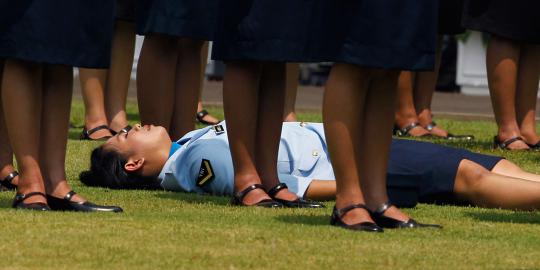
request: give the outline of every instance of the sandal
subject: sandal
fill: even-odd
[[[127,125],[119,131],[118,132],[114,130],[109,128],[110,133],[114,136],[118,134],[119,133],[125,133],[129,132],[132,128],[132,126],[131,125]]]
[[[419,123],[420,122],[414,122],[402,128],[399,128],[396,124],[394,127],[393,134],[399,137],[410,137],[427,138],[432,137],[432,135],[428,133],[423,135],[417,136],[410,135],[410,131],[415,128],[417,127],[421,127]]]
[[[493,141],[493,148],[495,149],[500,148],[501,150],[518,151],[527,151],[531,149],[512,149],[508,148],[509,145],[517,141],[521,141],[525,142],[523,138],[519,136],[516,136],[501,142],[500,140],[499,142],[498,136],[494,136]]]
[[[374,211],[370,211],[371,217],[375,221],[377,225],[383,228],[396,228],[400,229],[413,228],[442,228],[442,226],[435,224],[427,224],[419,223],[410,217],[407,221],[403,221],[395,219],[390,217],[384,216],[384,212],[389,209],[393,205],[389,202],[385,202]]]
[[[46,197],[45,193],[39,192],[32,192],[25,194],[21,194],[17,193],[15,197],[13,202],[12,207],[16,209],[34,210],[41,211],[47,211],[51,210],[47,204],[45,203],[40,202],[32,203],[24,203],[24,200],[34,196],[41,196]]]
[[[87,201],[75,202],[71,200],[76,193],[74,191],[70,191],[62,198],[58,198],[51,195],[46,195],[47,200],[49,205],[52,210],[63,211],[89,212],[113,212],[117,213],[119,212],[123,212],[123,208],[116,206],[107,206],[97,205]]]
[[[210,114],[209,113],[207,110],[204,109],[196,113],[196,120],[200,123],[207,125],[215,125],[219,124],[220,121],[215,122],[211,122],[204,120],[204,117]]]
[[[338,209],[334,206],[331,217],[330,222],[331,225],[339,227],[350,230],[358,231],[375,232],[383,232],[384,230],[379,226],[375,223],[371,222],[364,222],[353,224],[347,224],[343,222],[342,217],[348,212],[354,209],[359,208],[365,209],[369,213],[370,213],[369,209],[363,204],[354,204],[341,209]]]
[[[254,184],[249,186],[243,190],[234,194],[232,199],[231,204],[239,206],[255,206],[269,208],[280,208],[284,205],[271,199],[264,199],[252,205],[246,205],[243,201],[244,197],[250,192],[256,189],[260,189],[264,190],[264,188],[262,184]]]
[[[465,140],[467,141],[474,140],[474,136],[472,135],[455,135],[451,133],[448,132],[446,137],[442,137],[434,135],[431,135],[437,138],[445,139],[450,140]],[[425,129],[431,132],[437,125],[434,121],[433,121],[428,124],[428,125],[424,127]]]
[[[277,193],[284,189],[286,189],[289,187],[284,183],[279,183],[279,184],[275,186],[268,191],[268,195],[275,201],[279,203],[283,204],[284,207],[291,208],[325,208],[325,205],[319,202],[311,200],[306,199],[298,198],[292,201],[284,200],[285,199],[280,199],[276,197]]]
[[[104,141],[110,138],[112,137],[110,136],[106,136],[94,139],[89,136],[100,130],[110,130],[107,125],[101,125],[94,128],[88,130],[86,127],[84,127],[80,137],[80,140],[100,141]]]
[[[12,183],[13,179],[19,175],[20,174],[16,171],[14,171],[9,174],[2,180],[0,180],[0,186],[2,186],[6,188],[8,190],[14,190],[18,187],[16,185]]]

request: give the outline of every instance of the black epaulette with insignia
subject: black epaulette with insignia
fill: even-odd
[[[211,182],[215,177],[213,169],[209,160],[205,159],[202,159],[201,165],[199,171],[198,177],[196,182],[197,186],[201,187]]]

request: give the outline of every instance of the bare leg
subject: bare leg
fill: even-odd
[[[2,180],[8,175],[15,170],[13,166],[13,151],[10,144],[6,125],[4,118],[3,106],[2,105],[1,88],[0,91],[0,180]],[[4,62],[3,60],[0,60],[0,86],[1,86],[3,70]],[[18,177],[15,177],[11,182],[16,185],[18,181]]]
[[[399,128],[403,128],[413,123],[419,122],[416,111],[414,101],[413,93],[413,89],[415,73],[408,71],[402,71],[399,76],[397,87],[397,108],[395,114],[395,123]],[[430,133],[424,127],[418,126],[409,131],[410,136],[422,136]]]
[[[521,136],[519,128],[516,119],[515,106],[517,71],[520,54],[519,46],[516,42],[498,37],[492,36],[488,45],[486,61],[488,80],[492,104],[498,128],[498,137],[499,141],[504,141],[516,136]],[[509,149],[528,149],[528,147],[523,141],[517,141],[508,146]]]
[[[286,90],[285,97],[284,122],[293,122],[297,121],[297,117],[295,109],[295,106],[297,94],[299,73],[299,63],[286,63]]]
[[[179,138],[188,132],[194,129],[195,125],[195,116],[197,108],[197,104],[198,96],[201,90],[201,69],[201,51],[204,41],[189,39],[179,39],[177,42],[177,50],[178,54],[175,78],[174,101],[170,133],[172,138]]]
[[[5,60],[4,73],[2,83],[2,99],[7,129],[11,144],[13,148],[20,172],[18,187],[18,192],[22,194],[26,194],[30,192],[45,192],[43,180],[39,165],[39,150],[41,125],[40,121],[42,94],[41,88],[42,66],[34,63],[17,60]],[[39,196],[27,198],[26,203],[32,203],[37,202],[46,203],[46,198]]]
[[[126,22],[127,21],[117,20],[115,26],[115,32],[113,38],[112,46],[111,65],[108,74],[106,91],[105,96],[105,104],[109,128],[115,131],[118,131],[127,126],[128,122],[125,108],[128,89],[131,78],[131,74],[135,43],[135,28],[134,23]]]
[[[414,90],[414,103],[416,108],[416,112],[421,125],[425,127],[433,121],[431,108],[432,98],[436,87],[440,64],[441,37],[439,36],[437,41],[436,62],[434,71],[428,71],[418,72],[416,78]],[[435,136],[442,137],[447,137],[449,132],[437,126],[435,126],[430,133]]]
[[[97,69],[79,68],[79,74],[82,90],[83,98],[85,105],[85,126],[87,129],[91,129],[101,125],[107,125],[108,123],[105,111],[104,95],[104,91],[107,78],[107,74],[108,70],[104,69]],[[96,139],[112,135],[107,129],[97,131],[89,136],[93,139]]]
[[[46,65],[43,70],[43,106],[41,116],[42,125],[40,143],[40,163],[45,183],[46,193],[62,199],[71,189],[66,181],[65,168],[65,163],[66,147],[68,136],[69,120],[72,92],[72,68],[67,66],[55,65]],[[81,197],[76,197],[73,201],[80,201]]]
[[[540,175],[539,175],[525,171],[517,165],[507,160],[501,160],[501,161],[497,163],[493,169],[492,168],[491,172],[502,175],[510,177],[523,179],[533,181],[540,182]]]
[[[223,84],[224,98],[224,110],[227,120],[227,127],[229,138],[230,149],[233,161],[235,178],[234,179],[234,186],[235,192],[243,190],[247,187],[254,184],[260,184],[261,180],[257,172],[255,161],[255,141],[257,132],[258,94],[260,79],[260,75],[262,71],[261,64],[252,62],[229,62],[226,67]],[[244,200],[245,204],[250,205],[269,198],[264,191],[257,189],[247,194]]]
[[[205,74],[205,70],[207,65],[208,51],[209,50],[208,45],[209,47],[208,42],[204,42],[204,44],[201,51],[201,70],[200,81],[201,79],[197,107],[197,112],[201,112],[204,108],[202,104],[202,92],[204,88]],[[219,120],[213,116],[209,114],[208,114],[201,119],[209,123],[214,123],[218,124]]]
[[[469,160],[463,160],[459,165],[454,188],[454,191],[458,198],[468,201],[480,207],[531,210],[540,209],[540,183],[532,181],[505,176],[490,172],[481,166]]]
[[[360,138],[362,129],[362,121],[364,117],[365,100],[369,85],[369,70],[347,64],[336,63],[332,68],[327,83],[323,100],[323,121],[328,146],[336,178],[336,208],[340,209],[353,204],[365,204],[364,195],[360,187],[360,178],[358,165],[358,154],[354,143]],[[368,212],[362,209],[353,209],[343,216],[343,221],[348,224],[353,224],[372,220]]]
[[[522,45],[520,55],[517,81],[516,104],[516,108],[517,120],[520,127],[520,131],[526,142],[535,145],[540,139],[536,132],[536,123],[535,118],[538,87],[540,72],[540,47],[536,45]]]
[[[143,45],[138,66],[137,75],[137,97],[141,120],[142,124],[148,124],[161,125],[171,132],[171,118],[173,112],[174,100],[175,78],[178,56],[176,40],[177,39],[157,34],[146,35]]]
[[[357,161],[357,168],[360,168],[360,181],[366,203],[370,209],[375,209],[389,200],[387,194],[386,185],[387,167],[390,150],[393,113],[394,113],[397,79],[399,73],[395,71],[372,70],[371,80],[369,90],[366,97],[364,108],[364,116],[361,122],[362,126],[361,138],[355,145],[355,150],[359,158]],[[408,220],[408,217],[401,212],[395,206],[385,211],[385,215],[401,220]]]
[[[255,153],[256,167],[263,184],[267,190],[279,184],[279,180],[276,167],[281,132],[283,120],[283,114],[286,88],[285,84],[286,76],[286,70],[285,63],[265,63],[263,66],[258,99],[257,125],[255,147]],[[293,193],[283,190],[275,196],[281,199],[288,200],[293,200],[297,198]]]

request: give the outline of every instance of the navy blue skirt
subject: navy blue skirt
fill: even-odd
[[[37,63],[58,64],[81,67],[96,68],[107,68],[110,63],[110,55],[113,25],[114,21],[114,8],[115,2],[110,0],[26,0],[0,0],[0,58],[25,60]]]
[[[212,40],[214,33],[216,21],[216,12],[218,4],[218,0],[137,0],[136,7],[136,14],[137,34],[146,35],[150,33],[156,33],[185,38],[190,38],[202,40]]]
[[[317,0],[292,1],[288,0],[230,0],[222,1],[218,13],[218,19],[213,58],[219,60],[247,60],[293,62],[342,62],[376,68],[422,70],[433,68],[437,27],[437,1],[427,0],[349,0],[339,1]]]
[[[536,0],[469,0],[465,2],[463,21],[463,25],[467,28],[488,33],[518,41],[540,44],[540,17],[537,12],[540,10],[540,1]]]
[[[464,149],[448,147],[431,143],[394,139],[392,142],[387,175],[387,188],[389,199],[395,204],[402,207],[412,207],[419,203],[456,204],[468,203],[458,200],[454,195],[454,187],[455,179],[460,162],[465,159],[475,162],[479,164],[488,170],[492,170],[495,165],[504,158],[474,153]]]

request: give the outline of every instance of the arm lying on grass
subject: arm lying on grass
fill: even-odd
[[[230,196],[233,190],[233,166],[228,147],[225,121],[219,125],[190,132],[178,141],[173,143],[163,127],[151,126],[136,126],[128,133],[121,133],[111,138],[102,146],[92,152],[90,171],[81,173],[81,181],[88,185],[120,189],[131,188],[162,188],[173,191],[205,193]],[[471,204],[484,207],[531,210],[540,208],[540,176],[526,172],[511,162],[499,157],[477,154],[461,149],[442,146],[430,143],[406,140],[393,140],[387,175],[387,187],[390,200],[398,206],[412,207],[418,203]],[[284,123],[277,166],[280,180],[299,196],[316,200],[332,199],[335,195],[334,175],[328,155],[322,124]]]

